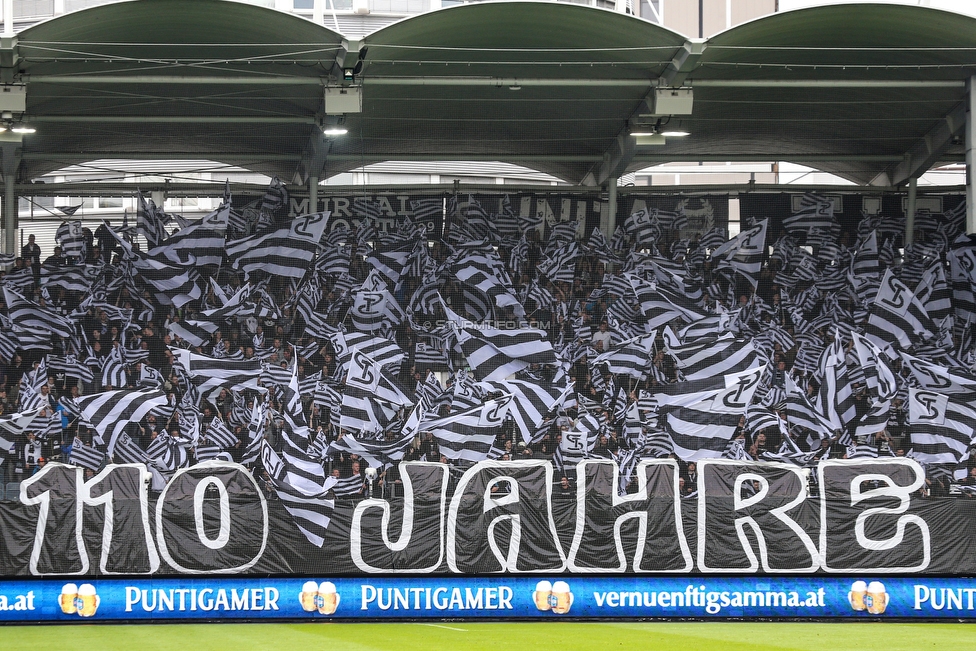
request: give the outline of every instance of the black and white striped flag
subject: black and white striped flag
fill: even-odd
[[[137,192],[137,232],[141,233],[146,239],[150,248],[154,247],[166,238],[167,234],[164,225],[163,214],[156,207],[152,200],[147,201],[144,197],[141,192]]]
[[[244,360],[216,359],[181,349],[171,349],[190,377],[192,383],[204,398],[225,388],[232,392],[244,391],[249,389],[264,392],[258,384],[260,377],[261,363],[258,359]]]
[[[55,238],[61,247],[63,255],[67,258],[77,260],[85,258],[86,250],[86,245],[83,226],[81,221],[63,222],[58,228],[55,234]]]
[[[924,307],[908,287],[892,274],[888,268],[881,282],[881,286],[871,310],[865,330],[866,337],[884,350],[894,346],[907,351],[920,341],[934,338],[936,329]]]
[[[334,494],[338,497],[360,497],[364,495],[366,484],[366,479],[364,475],[360,473],[351,475],[347,477],[340,477],[333,488]]]
[[[483,385],[488,392],[498,392],[511,395],[513,399],[509,412],[521,434],[522,440],[528,444],[537,442],[533,440],[545,415],[555,407],[567,391],[553,385],[541,382],[538,383],[524,380],[486,381]]]
[[[442,455],[451,460],[460,460],[470,462],[478,462],[486,459],[499,432],[512,402],[512,395],[507,395],[467,410],[441,418],[421,422],[419,426],[420,431],[432,432]]]
[[[28,331],[39,331],[56,334],[65,337],[71,337],[75,330],[75,325],[68,319],[27,299],[22,295],[6,286],[2,287],[9,318],[13,324]]]
[[[695,461],[702,458],[721,457],[738,426],[758,387],[764,368],[724,376],[723,388],[685,393],[681,391],[681,384],[668,387],[672,394],[656,393],[660,421],[671,436],[676,454],[684,461]]]
[[[0,418],[0,450],[10,453],[14,451],[17,442],[35,419],[40,413],[40,409],[34,409],[32,410],[13,414]]]
[[[384,467],[398,463],[402,460],[407,450],[411,446],[414,436],[413,431],[408,433],[392,441],[382,441],[360,440],[349,434],[342,436],[331,444],[330,451],[344,452],[360,456],[372,467]]]
[[[580,415],[571,429],[562,432],[559,445],[553,456],[553,464],[559,471],[564,471],[568,468],[574,468],[580,462],[592,456],[597,441],[605,425],[605,418],[593,414],[588,413]]]
[[[909,388],[909,429],[915,457],[922,464],[955,464],[965,458],[976,434],[976,410],[967,405],[954,401],[950,396],[923,389]]]
[[[233,447],[238,443],[238,439],[226,424],[215,416],[209,425],[205,434],[205,438],[212,444],[218,447],[219,450],[225,450]]]
[[[480,381],[491,380],[502,380],[534,364],[555,364],[557,360],[546,331],[531,329],[503,330],[484,327],[482,328],[463,328],[458,331],[458,340],[472,372]]]
[[[71,464],[97,472],[103,465],[105,461],[105,454],[96,448],[84,445],[80,440],[76,438],[71,448],[70,459]]]
[[[177,231],[147,252],[150,257],[157,259],[164,259],[175,265],[220,265],[224,256],[225,237],[231,208],[229,204],[224,204],[217,210]]]
[[[176,438],[165,431],[158,434],[151,442],[146,451],[148,461],[163,472],[172,472],[187,465],[189,461],[189,449],[191,441]]]
[[[322,212],[296,218],[288,226],[226,243],[226,252],[234,267],[246,272],[261,271],[280,276],[302,278],[310,267],[329,218],[329,212]]]
[[[321,548],[325,540],[325,535],[335,507],[332,490],[336,483],[334,478],[325,478],[319,483],[306,480],[295,481],[284,461],[265,440],[262,450],[262,462],[274,484],[275,491],[281,503],[290,514],[295,524],[311,543]]]
[[[670,330],[664,332],[665,350],[673,357],[685,380],[693,380],[706,379],[740,372],[759,367],[764,362],[750,340],[737,340],[730,332],[719,336],[706,336],[687,344],[681,344]]]
[[[151,409],[164,405],[168,401],[162,391],[151,389],[133,391],[121,390],[111,391],[80,397],[76,399],[82,418],[91,424],[107,447],[108,456],[112,456],[119,438],[124,432],[124,428],[131,422],[137,422],[147,415]]]

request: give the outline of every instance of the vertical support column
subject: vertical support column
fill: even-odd
[[[909,181],[908,197],[906,215],[906,222],[904,238],[904,246],[909,246],[913,243],[915,218],[917,197],[917,177],[912,177]]]
[[[6,176],[4,177],[3,200],[3,207],[2,211],[4,240],[3,252],[8,254],[17,252],[16,229],[18,204],[13,179]]]
[[[313,14],[312,18],[313,22],[319,25],[324,25],[324,7],[326,0],[313,0]]]
[[[971,77],[968,84],[968,110],[966,114],[966,224],[966,234],[976,233],[976,188],[974,188],[974,166],[976,162],[976,155],[974,151],[976,139],[976,129],[973,122],[974,116],[973,112],[976,107],[976,77]]]
[[[318,190],[319,176],[310,176],[308,182],[309,206],[308,211],[310,215],[318,212]]]
[[[617,199],[617,183],[618,179],[615,177],[610,177],[607,182],[608,197],[607,216],[604,232],[608,239],[611,238],[616,229]]]
[[[14,36],[13,0],[2,0],[3,20],[3,36]]]
[[[15,187],[18,176],[22,153],[22,134],[14,134],[10,132],[0,133],[0,170],[3,176],[3,204],[2,209],[3,231],[3,253],[18,253],[16,237],[16,232],[18,213],[18,206]]]

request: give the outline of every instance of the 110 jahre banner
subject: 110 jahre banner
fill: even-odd
[[[618,495],[619,470],[612,460],[587,460],[580,464],[575,489],[562,491],[547,461],[484,461],[455,476],[443,464],[401,463],[402,495],[392,499],[337,500],[321,546],[311,545],[282,503],[266,494],[245,467],[227,462],[207,462],[178,471],[159,494],[150,492],[144,465],[112,465],[85,482],[81,468],[52,463],[21,485],[19,502],[0,502],[0,576],[74,577],[124,575],[338,575],[632,574],[704,574],[795,575],[806,573],[976,575],[976,499],[922,497],[923,469],[914,460],[894,458],[883,460],[827,460],[811,470],[786,464],[724,460],[703,460],[698,468],[697,497],[681,497],[677,464],[671,460],[643,460],[636,469],[637,492]]]

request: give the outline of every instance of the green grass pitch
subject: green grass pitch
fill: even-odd
[[[300,651],[405,651],[439,649],[454,651],[497,651],[542,649],[556,651],[631,649],[642,651],[759,651],[763,650],[832,651],[911,651],[929,649],[962,649],[976,642],[976,624],[887,623],[743,623],[733,622],[641,623],[577,623],[573,622],[481,623],[447,621],[434,623],[375,623],[120,625],[70,625],[10,626],[0,628],[0,646],[4,651],[81,650],[95,651],[244,651],[250,649]]]

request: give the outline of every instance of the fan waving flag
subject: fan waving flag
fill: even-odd
[[[909,388],[909,423],[915,459],[924,464],[955,464],[967,458],[976,433],[976,411],[970,407],[952,400],[950,396],[923,389]]]
[[[226,243],[227,254],[235,267],[246,272],[263,271],[277,275],[299,279],[303,277],[310,266],[329,219],[330,212],[321,212],[296,218],[289,226]]]
[[[14,414],[0,418],[0,450],[11,453],[15,450],[17,439],[22,436],[27,429],[39,414],[41,410],[39,409],[32,410]]]
[[[476,462],[486,460],[512,402],[512,396],[508,395],[497,399],[488,401],[482,405],[438,419],[421,422],[419,426],[420,431],[428,431],[434,434],[442,455],[449,459]]]
[[[55,334],[65,337],[71,337],[75,329],[74,324],[64,317],[27,299],[16,291],[4,286],[3,291],[9,317],[13,324],[27,330],[38,330]]]
[[[220,265],[224,256],[225,235],[228,225],[230,205],[222,205],[218,210],[181,229],[148,251],[148,255],[157,259],[161,257],[176,265]]]
[[[357,455],[366,460],[371,467],[384,467],[398,463],[402,460],[407,449],[411,446],[414,436],[414,432],[410,432],[393,441],[376,441],[360,440],[350,435],[343,436],[331,444],[330,451],[339,451]]]
[[[331,477],[326,478],[319,484],[308,482],[297,483],[289,480],[289,470],[286,464],[265,440],[262,450],[262,462],[273,482],[276,493],[282,505],[289,513],[298,528],[311,543],[321,548],[325,541],[325,534],[330,522],[335,505],[331,490],[336,483],[336,479]]]
[[[751,229],[744,231],[712,252],[712,258],[733,268],[749,281],[753,288],[758,287],[758,276],[762,266],[763,257],[766,252],[766,240],[768,219],[764,219]]]
[[[155,389],[135,391],[119,390],[100,393],[75,399],[83,419],[91,423],[101,438],[107,445],[107,454],[111,456],[126,426],[131,422],[138,422],[154,408],[167,404],[166,395],[161,391]]]
[[[881,286],[870,313],[865,331],[867,338],[884,350],[895,345],[904,350],[908,350],[919,341],[933,338],[936,329],[923,305],[907,286],[892,274],[888,268],[881,282]]]
[[[263,392],[263,388],[258,385],[261,362],[256,359],[247,360],[215,359],[180,349],[172,349],[202,396],[207,396],[226,388],[231,391],[255,390]]]
[[[554,364],[558,361],[545,331],[532,329],[502,330],[484,327],[485,328],[464,328],[458,332],[458,339],[472,371],[479,381],[492,380],[503,380],[509,376],[534,364]]]
[[[659,414],[674,444],[675,453],[684,461],[695,461],[699,459],[721,457],[754,396],[765,367],[737,374],[725,376],[723,388],[685,393],[679,393],[681,384],[669,388],[673,395],[662,393],[655,394],[659,407]]]

